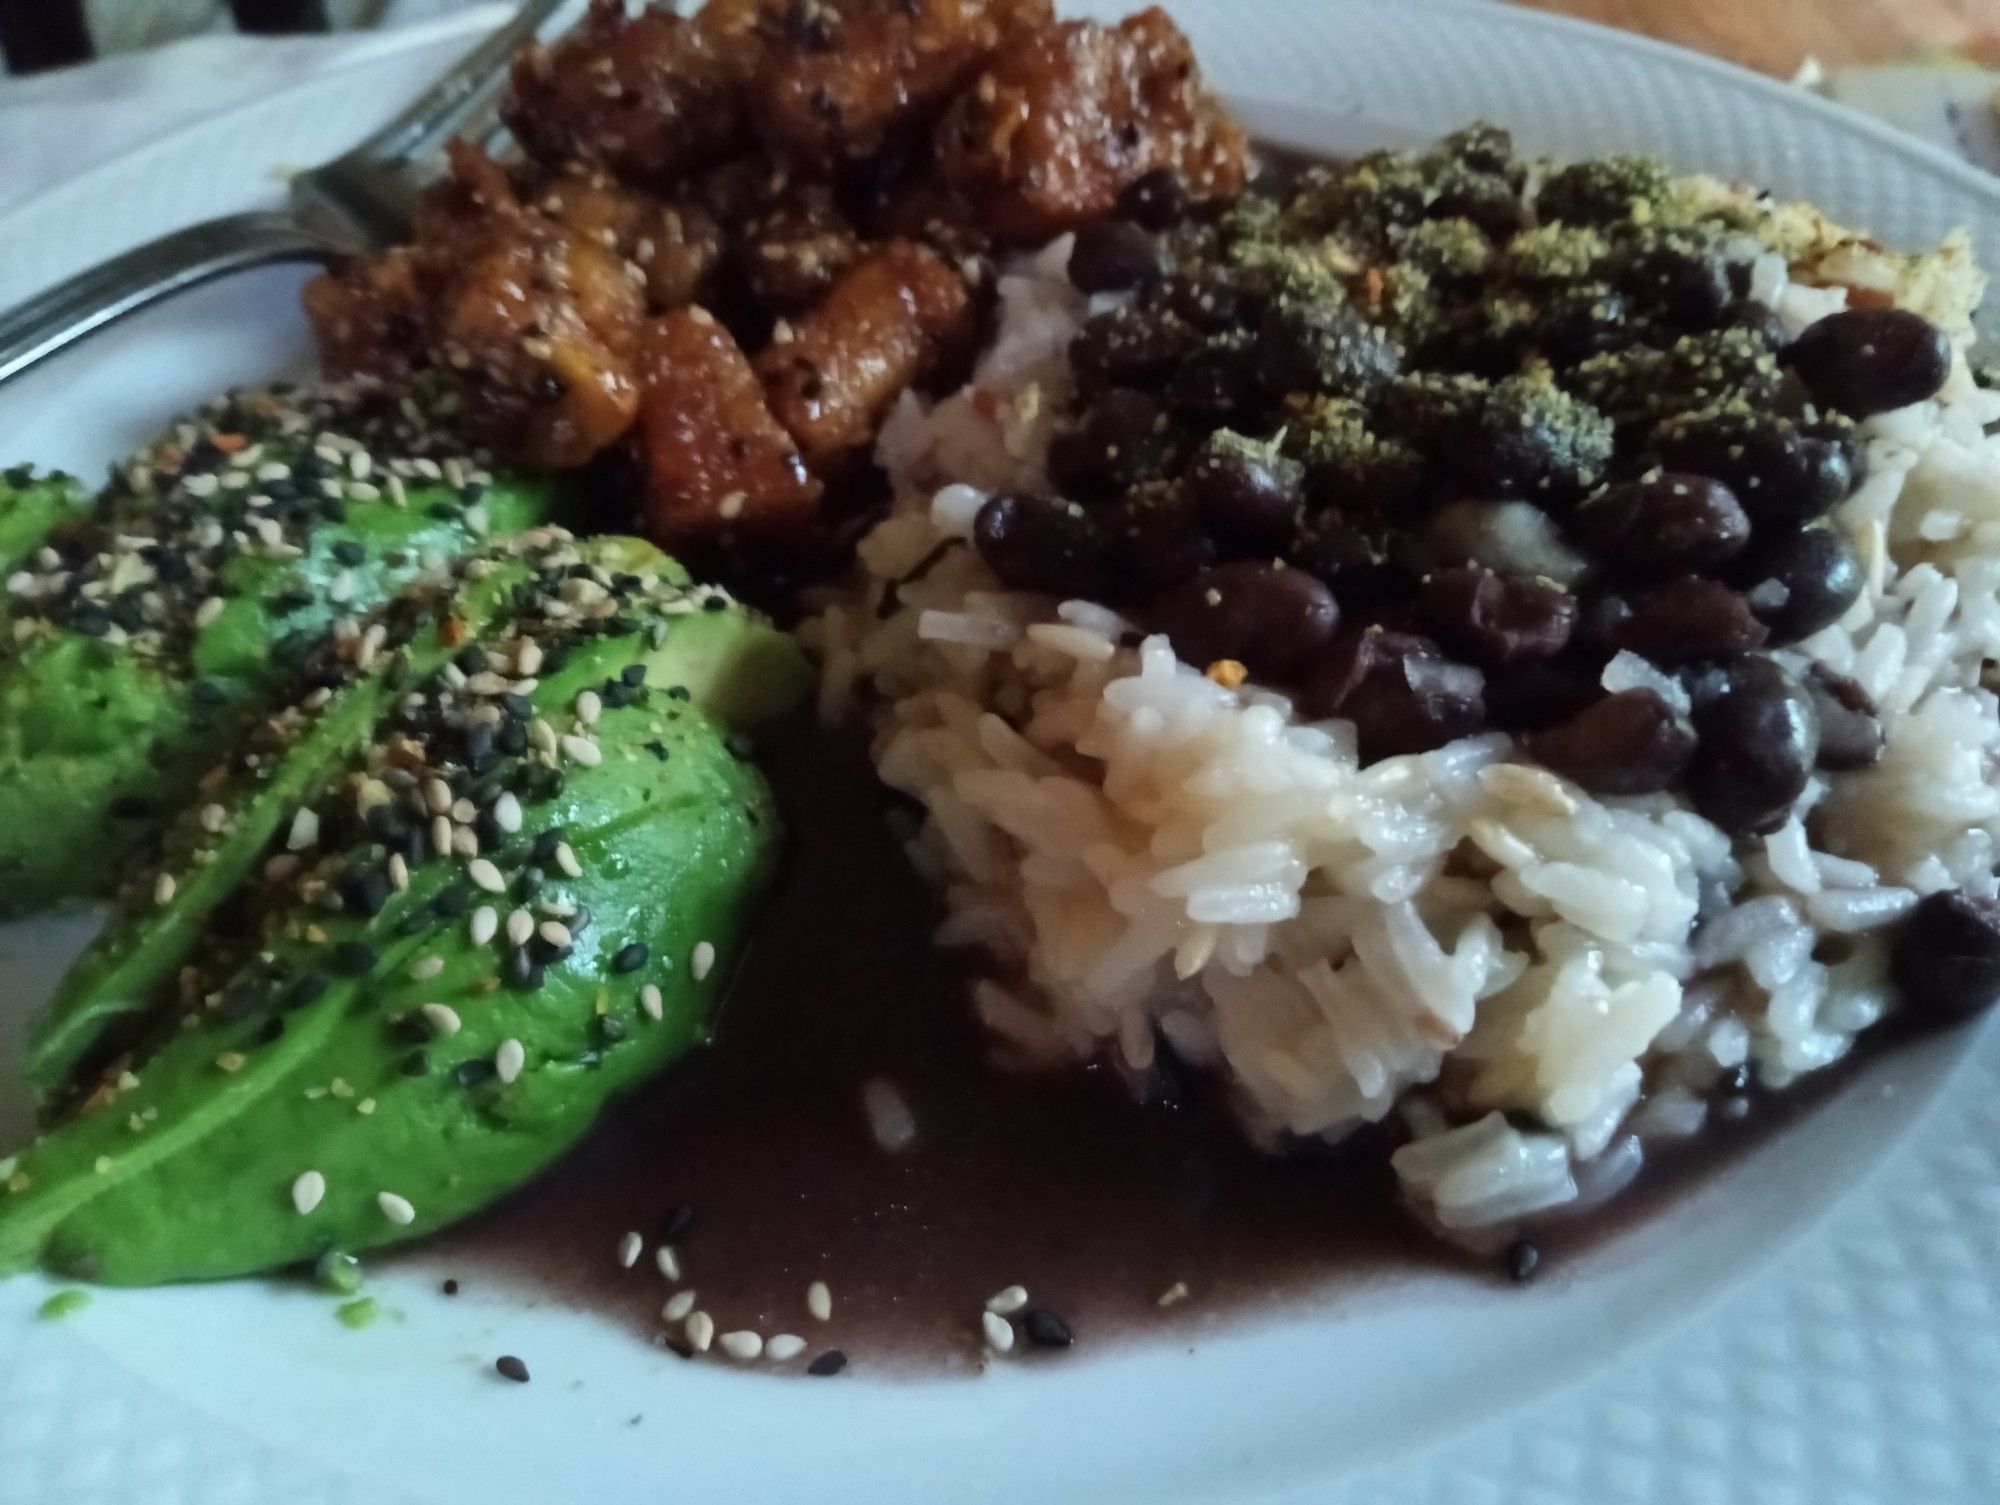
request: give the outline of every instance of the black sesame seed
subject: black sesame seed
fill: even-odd
[[[847,1356],[840,1350],[829,1350],[815,1358],[806,1368],[805,1373],[815,1377],[825,1377],[837,1375],[844,1370],[848,1362]]]
[[[1022,1320],[1024,1330],[1031,1343],[1039,1347],[1052,1348],[1067,1348],[1073,1343],[1073,1333],[1066,1321],[1054,1312],[1044,1308],[1037,1307],[1028,1309]]]
[[[598,1017],[597,1026],[601,1040],[606,1044],[616,1044],[626,1037],[626,1029],[623,1023],[615,1017],[606,1015]]]
[[[464,914],[470,905],[471,889],[465,883],[455,882],[442,889],[432,900],[432,908],[440,917],[455,918]]]
[[[515,1383],[526,1384],[530,1379],[529,1369],[521,1359],[512,1355],[504,1355],[495,1360],[495,1370],[503,1378]]]
[[[392,891],[391,883],[382,871],[373,867],[346,870],[338,885],[344,906],[351,911],[370,918],[379,914]]]
[[[432,1067],[427,1052],[420,1049],[410,1052],[400,1064],[401,1075],[415,1077],[427,1075]]]
[[[649,956],[649,949],[644,943],[635,941],[624,945],[612,958],[612,970],[617,973],[627,973],[637,970],[645,965]]]
[[[552,828],[540,833],[535,839],[530,852],[531,860],[536,863],[546,863],[552,861],[564,840],[564,834],[560,828]]]
[[[377,962],[377,955],[373,948],[364,943],[356,941],[343,941],[335,944],[331,949],[329,960],[330,969],[338,975],[349,977],[360,977],[373,970]]]
[[[494,1064],[489,1058],[477,1057],[460,1062],[453,1070],[454,1078],[460,1086],[468,1089],[476,1087],[493,1078],[498,1073]]]
[[[1537,1245],[1527,1239],[1517,1239],[1506,1248],[1504,1255],[1504,1265],[1508,1278],[1518,1284],[1527,1282],[1535,1276],[1540,1263],[1540,1251]]]
[[[442,1284],[441,1289],[443,1294],[448,1297],[458,1295],[460,1288],[459,1282],[455,1279],[446,1279]]]
[[[354,540],[344,539],[335,543],[332,549],[332,553],[337,562],[347,566],[358,566],[366,561],[366,551],[363,545]]]
[[[627,686],[637,687],[645,683],[648,666],[642,662],[636,662],[626,666],[621,672],[620,677]]]
[[[262,1025],[255,1036],[255,1044],[264,1045],[275,1043],[285,1032],[285,1022],[281,1016],[273,1016]]]
[[[324,996],[330,985],[329,980],[325,975],[314,972],[307,972],[295,979],[286,990],[283,999],[283,1005],[288,1008],[295,1009],[307,1006]]]
[[[516,947],[509,952],[503,966],[503,977],[508,986],[518,989],[530,989],[539,985],[539,974],[541,970],[525,947]]]

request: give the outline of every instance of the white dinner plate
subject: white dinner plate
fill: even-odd
[[[1821,1110],[1600,1254],[1527,1289],[1418,1277],[1023,1370],[998,1366],[979,1379],[811,1383],[673,1359],[604,1319],[499,1298],[438,1301],[420,1276],[389,1270],[372,1287],[399,1319],[347,1332],[322,1296],[282,1282],[99,1294],[65,1321],[36,1320],[50,1286],[31,1277],[0,1285],[0,1505],[395,1505],[414,1500],[490,1505],[648,1502],[1365,1501],[1388,1505],[1721,1505],[1991,1505],[2000,1499],[2000,1058],[1989,1031],[1885,1056]],[[1669,48],[1532,13],[1436,0],[1181,0],[1173,5],[1213,77],[1265,131],[1331,150],[1423,139],[1482,116],[1509,125],[1529,148],[1572,153],[1634,149],[1810,198],[1895,244],[1915,248],[1962,224],[2000,266],[2000,188],[1967,167],[1794,90]],[[0,305],[173,224],[277,198],[280,170],[339,150],[412,94],[454,50],[432,40],[197,124],[71,182],[0,221]],[[271,272],[210,289],[100,337],[0,393],[0,457],[68,465],[91,475],[163,417],[221,387],[304,364],[294,273]],[[0,931],[0,1147],[22,1133],[26,1107],[9,1062],[23,1023],[86,926],[71,919]],[[535,1384],[496,1383],[489,1362],[501,1350],[534,1355]]]

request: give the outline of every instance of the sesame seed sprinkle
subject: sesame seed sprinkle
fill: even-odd
[[[690,1346],[697,1353],[707,1352],[715,1338],[715,1325],[712,1317],[706,1311],[696,1310],[687,1316],[685,1324],[685,1335]]]
[[[715,959],[715,949],[711,942],[705,941],[698,942],[693,948],[690,963],[692,977],[698,982],[705,980],[712,969]]]
[[[765,1344],[765,1356],[775,1362],[788,1362],[801,1356],[807,1347],[805,1339],[795,1334],[781,1333],[771,1337]]]
[[[664,1016],[664,1000],[661,991],[657,985],[649,983],[643,986],[640,992],[640,1002],[642,1009],[648,1017],[656,1021],[662,1020]]]
[[[602,753],[598,744],[592,739],[577,734],[567,734],[560,739],[560,746],[563,754],[572,761],[584,767],[596,766],[602,762]]]
[[[670,1244],[662,1244],[655,1250],[655,1264],[662,1276],[670,1281],[678,1282],[683,1276],[676,1252]]]
[[[480,906],[472,913],[469,924],[470,939],[474,945],[483,946],[490,943],[497,933],[499,922],[497,911],[492,906]]]
[[[981,1331],[988,1348],[996,1354],[1007,1354],[1014,1348],[1015,1334],[1013,1326],[1002,1316],[989,1310],[981,1312]]]
[[[413,980],[425,981],[435,978],[444,970],[445,962],[442,956],[433,954],[418,958],[408,969],[408,974]]]
[[[567,950],[572,946],[573,940],[570,930],[561,922],[551,919],[542,922],[537,929],[537,934],[550,945],[562,950]]]
[[[290,1191],[292,1203],[297,1213],[302,1216],[310,1214],[322,1203],[326,1190],[326,1182],[322,1173],[316,1170],[309,1170],[300,1174],[293,1182]]]
[[[693,1310],[698,1295],[692,1288],[679,1291],[669,1298],[661,1310],[662,1319],[669,1324],[683,1322]]]
[[[177,890],[176,881],[170,873],[162,872],[156,876],[153,888],[153,898],[156,905],[165,905],[171,902]]]
[[[762,1336],[753,1330],[741,1329],[721,1334],[717,1341],[723,1353],[733,1359],[745,1362],[755,1361],[763,1355],[765,1345]]]
[[[439,1037],[447,1037],[459,1033],[462,1028],[462,1021],[457,1012],[448,1005],[437,1002],[423,1004],[420,1014]]]
[[[503,791],[495,800],[491,812],[494,823],[501,831],[511,834],[521,831],[523,820],[523,813],[517,796],[512,791]]]
[[[577,718],[580,724],[587,726],[595,725],[599,720],[602,709],[602,698],[593,690],[584,690],[577,698],[575,708]]]
[[[622,1268],[630,1269],[635,1266],[643,1250],[643,1238],[637,1231],[627,1231],[619,1241],[617,1252],[618,1262]]]
[[[499,870],[490,859],[479,857],[471,860],[467,867],[467,875],[474,885],[483,891],[497,894],[505,891],[506,882]]]
[[[408,1226],[414,1222],[416,1214],[413,1204],[401,1195],[392,1192],[384,1191],[377,1194],[377,1204],[381,1212],[390,1222],[399,1226]]]
[[[557,843],[554,854],[554,861],[559,870],[567,876],[573,878],[582,877],[582,866],[570,844],[566,841]]]
[[[1029,1294],[1024,1286],[1015,1283],[997,1292],[989,1298],[985,1305],[986,1311],[1003,1316],[1010,1316],[1022,1310],[1028,1304]]]
[[[503,1084],[512,1084],[520,1077],[525,1065],[525,1049],[518,1039],[509,1038],[500,1045],[495,1054],[496,1075]]]
[[[806,1304],[809,1312],[814,1319],[821,1322],[830,1320],[832,1313],[832,1299],[830,1289],[824,1281],[814,1281],[807,1287]]]
[[[533,916],[525,908],[517,908],[509,914],[506,926],[506,936],[510,945],[518,947],[524,945],[534,936],[536,927]]]

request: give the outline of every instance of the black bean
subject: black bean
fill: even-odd
[[[1696,735],[1688,720],[1654,689],[1634,688],[1610,694],[1566,722],[1528,737],[1527,750],[1540,762],[1593,792],[1608,794],[1640,794],[1668,788],[1679,778],[1696,750]]]
[[[1891,972],[1908,1008],[1949,1021],[1972,1017],[2000,999],[2000,902],[1956,892],[1939,892],[1924,897],[1901,925],[1891,949]]]
[[[1161,231],[1173,228],[1188,216],[1193,204],[1186,183],[1173,168],[1161,167],[1147,172],[1130,185],[1119,198],[1118,207],[1120,213],[1135,220],[1147,229]]]
[[[1859,598],[1865,585],[1866,569],[1847,532],[1836,525],[1823,524],[1759,539],[1734,573],[1752,612],[1767,626],[1772,644],[1786,644],[1798,641],[1839,620]]]
[[[1238,445],[1212,444],[1195,462],[1189,477],[1198,519],[1226,554],[1237,557],[1269,557],[1286,552],[1293,540],[1301,497],[1302,468],[1296,463],[1281,456],[1261,455]]]
[[[1198,331],[1209,334],[1254,328],[1261,320],[1268,305],[1262,294],[1230,279],[1226,273],[1195,273],[1176,276],[1162,286],[1158,296],[1160,305]]]
[[[1819,401],[1859,419],[1930,398],[1942,388],[1950,372],[1953,351],[1949,338],[1931,322],[1906,309],[1845,309],[1811,325],[1790,347],[1785,356]]]
[[[977,514],[974,527],[975,542],[984,561],[1004,583],[1013,588],[1087,599],[1099,597],[1104,591],[1107,542],[1101,526],[1079,504],[1020,493],[1007,493],[989,499]]]
[[[1164,384],[1200,344],[1200,335],[1186,320],[1162,311],[1129,304],[1091,318],[1071,343],[1070,356],[1080,388],[1089,393],[1123,386],[1155,388]]]
[[[1418,614],[1426,630],[1449,653],[1488,669],[1553,657],[1567,645],[1577,618],[1576,598],[1546,579],[1524,575],[1504,575],[1477,566],[1438,570],[1424,580]]]
[[[1801,523],[1826,514],[1850,493],[1857,476],[1846,444],[1803,431],[1788,419],[1750,414],[1714,414],[1667,424],[1657,441],[1660,462],[1669,470],[1706,474],[1726,484],[1754,523]]]
[[[1483,729],[1485,724],[1484,681],[1479,669],[1444,658],[1432,641],[1416,635],[1370,628],[1337,641],[1305,685],[1300,702],[1310,716],[1341,716],[1355,723],[1360,754],[1365,761],[1430,750]]]
[[[1730,658],[1762,647],[1769,634],[1740,594],[1718,581],[1698,575],[1684,575],[1622,595],[1609,595],[1592,602],[1585,618],[1584,635],[1599,650],[1629,650],[1660,665],[1675,665]]]
[[[1107,219],[1090,224],[1077,231],[1068,264],[1068,276],[1073,286],[1087,294],[1134,291],[1163,273],[1165,261],[1160,243],[1147,230],[1127,219]]]
[[[1831,771],[1849,771],[1873,766],[1882,757],[1885,735],[1877,706],[1859,682],[1817,663],[1809,664],[1804,685],[1812,698],[1820,727],[1818,766]]]
[[[1490,722],[1498,729],[1515,733],[1529,733],[1553,727],[1579,714],[1605,695],[1596,669],[1566,661],[1521,664],[1488,676],[1485,695]]]
[[[1714,251],[1661,242],[1635,250],[1619,267],[1619,284],[1626,292],[1678,329],[1707,330],[1721,321],[1734,296],[1726,263]]]
[[[1183,660],[1201,669],[1220,660],[1238,660],[1258,679],[1283,682],[1305,667],[1333,640],[1340,615],[1332,592],[1306,572],[1283,564],[1236,563],[1205,570],[1162,598],[1155,607],[1155,620]]]
[[[1607,284],[1590,283],[1560,285],[1538,296],[1532,330],[1534,342],[1551,360],[1565,367],[1594,355],[1623,348],[1633,343],[1638,334],[1626,296]]]
[[[1218,338],[1188,357],[1175,372],[1166,386],[1165,399],[1169,410],[1184,424],[1200,430],[1247,422],[1263,411],[1267,397],[1258,358],[1246,336]]]
[[[529,1369],[521,1359],[512,1355],[504,1355],[495,1360],[495,1370],[503,1378],[515,1383],[527,1384],[530,1379]]]
[[[1702,814],[1732,834],[1763,834],[1781,825],[1810,778],[1818,753],[1818,723],[1811,698],[1794,677],[1769,657],[1749,654],[1695,681],[1693,720],[1700,744],[1689,767],[1687,785],[1694,804]]]
[[[1039,1307],[1030,1307],[1022,1318],[1023,1329],[1030,1342],[1036,1346],[1047,1348],[1067,1348],[1073,1343],[1073,1333],[1066,1321],[1053,1311]]]
[[[1741,552],[1751,537],[1751,522],[1733,493],[1721,481],[1699,474],[1665,473],[1651,479],[1612,486],[1583,505],[1572,518],[1574,533],[1611,574],[1627,580],[1653,580],[1689,572],[1709,573]]]
[[[1173,461],[1172,439],[1165,413],[1157,401],[1145,393],[1118,388],[1105,394],[1085,412],[1078,424],[1058,434],[1051,445],[1048,462],[1051,478],[1066,495],[1087,499],[1112,497],[1164,473]]]

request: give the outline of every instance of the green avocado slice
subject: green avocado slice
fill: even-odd
[[[402,408],[383,418],[377,393],[284,388],[236,395],[180,426],[119,472],[89,507],[65,509],[54,477],[16,492],[0,519],[0,554],[20,543],[23,569],[10,574],[0,652],[0,917],[109,891],[122,870],[189,796],[196,780],[286,684],[330,628],[487,542],[566,515],[570,499],[547,480],[489,476],[468,461],[407,460],[396,449],[420,440]],[[52,565],[38,551],[67,517]]]
[[[30,557],[46,542],[58,525],[78,514],[84,505],[83,493],[75,478],[61,471],[37,475],[30,467],[17,467],[0,474],[0,574],[10,575],[30,562]]]
[[[125,908],[62,991],[62,1055],[117,1054],[70,1081],[52,1127],[0,1171],[0,1275],[36,1265],[118,1285],[233,1276],[417,1236],[466,1215],[539,1171],[581,1135],[607,1101],[701,1042],[778,852],[781,832],[768,790],[716,710],[745,722],[795,705],[809,674],[789,639],[714,594],[686,586],[658,553],[626,539],[528,548],[432,596],[422,625],[304,715],[289,708],[290,742],[263,767],[254,752],[212,790],[221,821],[194,810],[169,838],[166,903]],[[404,887],[370,877],[416,849],[400,823],[407,808],[421,829],[433,778],[481,808],[468,826],[482,850],[403,862]],[[494,690],[463,670],[470,649],[509,655],[530,642],[549,659],[529,691]],[[618,596],[613,614],[583,625],[536,615],[576,579],[579,564]],[[525,751],[472,767],[474,723],[493,706],[526,731]],[[319,833],[306,852],[287,851],[301,810]],[[354,819],[362,807],[397,811],[392,820]]]

